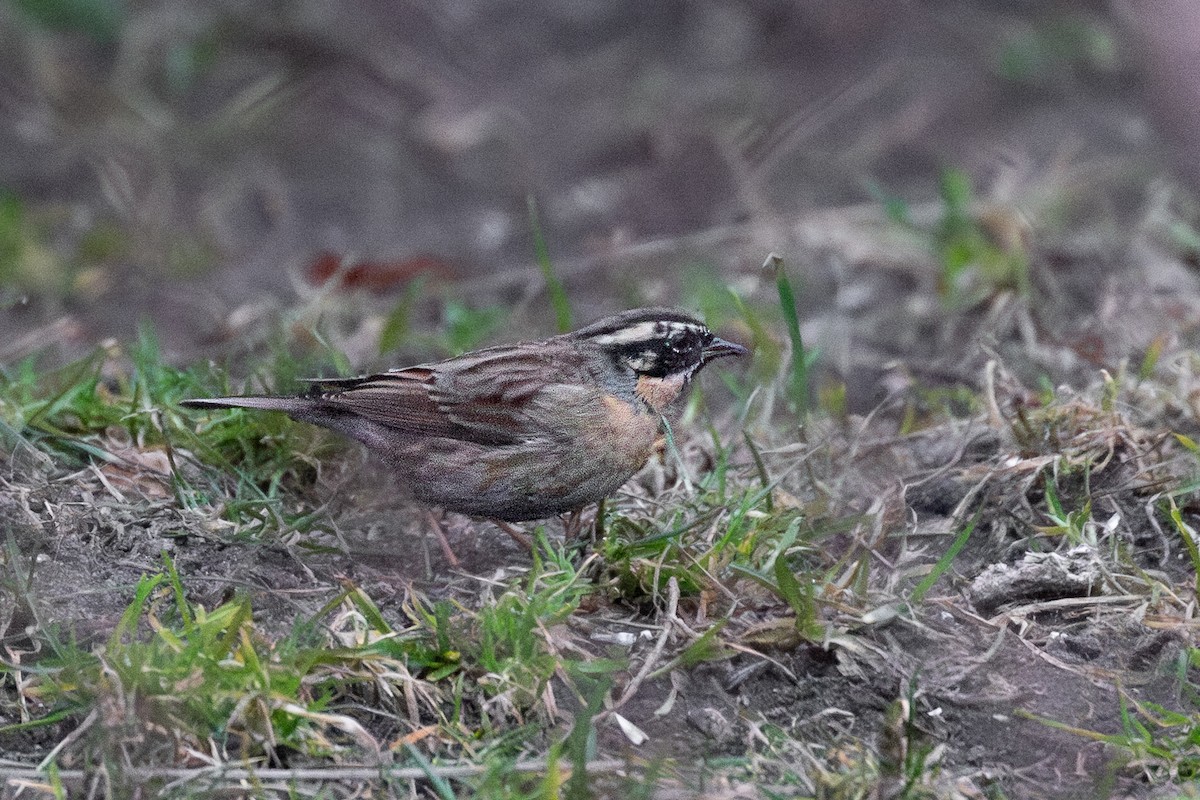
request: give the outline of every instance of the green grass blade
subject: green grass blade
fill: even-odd
[[[672,428],[666,416],[660,416],[668,451],[675,461],[686,490],[689,494],[694,491],[694,483],[686,464],[676,444]]]
[[[416,763],[429,780],[431,787],[440,800],[456,800],[456,796],[448,781],[436,772],[430,761],[418,750],[411,744],[405,741],[404,748],[407,753]]]
[[[185,635],[190,635],[195,622],[192,610],[186,598],[186,594],[173,560],[165,550],[160,553],[162,560],[167,582],[173,592],[177,609],[180,615]]]
[[[383,329],[381,333],[378,347],[380,355],[385,355],[397,349],[411,334],[411,319],[416,305],[423,296],[428,282],[428,275],[419,275],[408,284],[403,295],[386,317]]]
[[[1193,566],[1194,578],[1194,591],[1200,596],[1200,548],[1197,544],[1191,530],[1183,520],[1182,515],[1173,498],[1168,498],[1170,503],[1170,517],[1186,548]]]
[[[772,489],[774,485],[770,478],[765,462],[759,449],[746,430],[742,431],[743,438],[751,454],[761,486],[765,489]],[[774,512],[774,501],[772,493],[767,493],[765,500],[765,506],[768,513]]]
[[[137,585],[134,599],[126,608],[109,638],[108,643],[108,652],[115,652],[119,650],[126,635],[132,637],[136,635],[137,625],[148,600],[153,592],[164,579],[164,575],[159,574],[152,576],[142,576]]]
[[[562,334],[573,328],[571,308],[563,284],[554,271],[541,227],[537,204],[535,199],[531,193],[527,198],[528,210],[534,241],[536,259],[545,281],[547,292],[554,310],[557,329]]]
[[[565,786],[563,797],[567,800],[588,800],[594,796],[591,790],[587,769],[588,760],[594,756],[595,740],[595,717],[603,707],[604,701],[612,686],[612,680],[606,675],[597,678],[577,673],[573,677],[581,692],[584,707],[577,712],[575,721],[569,733],[562,743],[561,752],[572,763],[572,772]],[[557,758],[551,762],[552,769],[557,770]]]
[[[787,277],[784,260],[772,252],[767,258],[763,268],[774,270],[779,300],[791,344],[791,360],[787,391],[789,404],[795,413],[806,415],[808,411],[808,363],[801,333],[795,296],[791,283]]]
[[[935,565],[931,572],[923,578],[913,591],[910,600],[913,604],[920,603],[928,591],[947,570],[957,555],[966,544],[974,530],[982,514],[983,508],[982,505],[969,522],[958,535],[952,544]]]
[[[0,734],[8,734],[29,731],[53,725],[68,719],[75,715],[84,714],[87,710],[86,706],[80,705],[51,712],[44,716],[26,721],[0,726]]]

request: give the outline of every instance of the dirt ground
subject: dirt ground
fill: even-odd
[[[337,305],[337,347],[362,371],[419,353],[378,356],[379,332],[416,271],[439,296],[413,301],[412,327],[436,328],[447,296],[509,312],[494,341],[544,334],[553,327],[534,253],[528,198],[534,197],[549,252],[581,319],[640,304],[696,302],[706,280],[762,300],[775,290],[761,265],[770,251],[782,255],[799,287],[805,342],[819,352],[815,387],[845,386],[845,409],[804,431],[804,447],[842,510],[879,521],[871,590],[896,602],[980,508],[973,534],[914,617],[881,600],[877,615],[851,620],[832,599],[823,614],[848,634],[825,644],[775,642],[756,626],[771,614],[749,605],[727,634],[754,650],[643,686],[624,710],[650,737],[637,749],[612,725],[599,731],[603,755],[675,762],[677,796],[768,796],[726,783],[685,754],[716,758],[766,746],[765,725],[819,746],[855,735],[887,752],[896,725],[935,750],[952,797],[1167,797],[1197,790],[1183,778],[1154,787],[1120,751],[1084,734],[1122,731],[1122,698],[1195,715],[1187,653],[1196,645],[1194,577],[1185,547],[1146,510],[1197,470],[1173,433],[1200,440],[1194,349],[1200,317],[1196,204],[1178,164],[1191,158],[1163,106],[1164,73],[1154,71],[1153,45],[1120,4],[855,3],[601,3],[292,4],[174,3],[126,8],[116,38],[38,27],[13,4],[0,8],[0,183],[36,210],[50,249],[75,256],[11,270],[0,321],[0,358],[10,365],[34,352],[61,362],[152,321],[169,361],[250,363],[269,339],[262,329],[331,288],[317,279],[324,252],[366,266]],[[358,583],[388,613],[397,613],[411,585],[434,597],[468,597],[529,558],[492,526],[452,519],[447,533],[463,567],[450,571],[420,514],[390,497],[386,476],[353,449],[325,468],[312,491],[337,529],[272,545],[246,542],[216,522],[205,532],[169,497],[113,488],[95,468],[69,472],[33,450],[12,449],[0,490],[6,537],[28,568],[27,594],[3,595],[8,642],[35,623],[102,640],[129,602],[129,588],[168,551],[201,603],[244,588],[265,620],[315,613],[343,579]],[[939,267],[927,234],[939,225],[938,172],[948,166],[974,176],[974,212],[998,243],[1027,255],[1031,286],[955,306],[939,298]],[[1099,496],[1092,529],[1111,557],[1045,544],[1043,473],[1052,457],[1102,463],[1062,506]],[[66,732],[52,728],[0,743],[8,759],[40,759]],[[629,617],[601,608],[566,623],[573,634],[634,629]],[[799,444],[798,430],[756,430],[782,464]],[[109,255],[79,256],[98,229],[126,237]],[[797,471],[782,488],[812,497],[812,472]],[[888,220],[886,198],[905,201],[913,227]],[[824,557],[833,564],[851,543],[833,538]],[[1115,405],[1105,405],[1107,375],[1121,382]],[[1194,492],[1176,500],[1195,526]],[[1175,592],[1151,597],[1140,589],[1156,581]],[[1152,351],[1152,375],[1137,376]]]

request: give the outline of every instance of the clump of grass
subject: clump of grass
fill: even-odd
[[[507,589],[491,601],[470,613],[471,630],[464,643],[463,664],[486,695],[517,711],[530,707],[542,696],[552,675],[563,666],[561,657],[555,655],[552,641],[547,641],[551,629],[571,616],[581,600],[592,590],[589,582],[582,577],[562,550],[552,550],[547,546],[535,555],[532,565],[522,584]]]
[[[735,775],[768,797],[819,797],[831,800],[858,800],[865,797],[889,797],[907,800],[938,798],[942,800],[964,800],[984,794],[972,780],[943,773],[945,748],[931,741],[920,725],[915,689],[910,682],[903,696],[890,703],[876,733],[877,743],[864,742],[861,737],[840,733],[827,742],[817,742],[771,723],[764,724],[760,730],[764,743],[759,752],[747,758],[726,760],[723,777],[727,782]]]
[[[1069,83],[1090,72],[1111,72],[1120,67],[1121,60],[1116,36],[1099,21],[1079,15],[1057,15],[1032,27],[1023,27],[1003,39],[993,55],[993,68],[1001,78],[1018,84],[1042,86]]]
[[[581,600],[595,589],[562,549],[550,548],[544,538],[529,570],[518,582],[490,589],[470,605],[443,599],[432,603],[415,596],[405,611],[410,626],[397,631],[359,589],[351,589],[328,604],[323,614],[344,602],[352,603],[364,634],[353,635],[347,645],[361,641],[356,650],[343,647],[338,658],[378,658],[390,663],[403,662],[413,678],[420,680],[439,728],[439,739],[482,758],[516,758],[534,741],[546,746],[546,729],[557,721],[548,711],[555,706],[551,678],[558,675],[573,694],[586,698],[588,687],[625,663],[601,658],[579,659],[579,649],[563,625],[575,613]],[[398,693],[396,687],[382,688],[380,696]],[[401,709],[397,712],[413,720],[413,711]],[[434,752],[447,752],[431,741]]]
[[[808,507],[776,500],[777,488],[766,473],[765,462],[747,476],[734,476],[727,450],[721,450],[713,470],[699,477],[690,495],[664,504],[661,516],[639,517],[618,513],[610,516],[599,550],[607,575],[604,582],[622,602],[641,608],[653,607],[667,592],[667,585],[673,581],[684,601],[706,603],[713,625],[721,625],[739,614],[741,603],[776,604],[779,621],[773,646],[791,647],[803,641],[822,642],[829,631],[820,611],[827,598],[843,594],[835,579],[857,555],[846,554],[841,561],[832,561],[824,552],[825,541],[856,526],[858,517],[832,518],[818,502]],[[705,650],[715,657],[723,657],[719,641]]]
[[[132,249],[130,233],[109,219],[94,220],[87,229],[77,230],[66,209],[55,205],[39,206],[31,204],[17,194],[0,187],[0,292],[5,304],[19,300],[72,297],[90,297],[105,293],[111,288],[111,272],[122,259],[129,259]]]
[[[233,760],[264,757],[277,762],[286,751],[332,754],[351,746],[360,727],[350,719],[327,714],[333,694],[313,681],[315,668],[329,659],[321,642],[307,641],[302,632],[274,643],[262,635],[255,625],[249,599],[242,594],[210,610],[188,601],[181,581],[168,558],[161,573],[141,579],[132,600],[105,644],[90,651],[70,643],[49,641],[50,654],[33,666],[8,665],[8,673],[22,676],[19,682],[25,707],[45,707],[48,713],[2,729],[11,733],[72,718],[81,721],[73,734],[45,760],[97,757],[114,764],[170,764],[189,748]],[[363,730],[357,737],[359,746],[370,739]],[[89,752],[74,752],[75,744]]]
[[[899,426],[899,433],[907,434],[930,427],[946,420],[961,419],[977,412],[981,404],[977,392],[972,388],[964,386],[938,386],[928,387],[918,383],[911,386],[905,397],[905,403]]]
[[[334,437],[296,424],[280,414],[252,414],[239,411],[213,415],[184,414],[176,405],[184,398],[241,393],[226,371],[211,363],[180,369],[164,364],[153,331],[146,326],[127,351],[115,345],[100,347],[81,359],[49,372],[39,372],[33,357],[0,372],[0,420],[5,448],[33,447],[68,463],[125,463],[124,450],[164,452],[173,468],[168,480],[179,501],[188,508],[220,502],[232,521],[278,520],[282,486],[310,484],[319,458],[337,444]],[[301,371],[298,360],[280,350],[273,371],[281,376]],[[212,465],[212,472],[196,471],[194,459]],[[233,491],[221,490],[218,484],[233,479]]]
[[[139,765],[172,764],[187,751],[206,753],[219,761],[285,765],[300,757],[375,762],[386,745],[377,714],[408,721],[396,741],[401,748],[425,724],[440,725],[441,736],[428,742],[452,741],[484,758],[513,758],[522,753],[529,739],[544,736],[551,676],[568,678],[568,687],[597,703],[609,686],[605,674],[624,666],[623,662],[565,657],[556,644],[554,631],[575,609],[589,587],[561,553],[549,553],[549,562],[536,561],[522,585],[507,589],[475,610],[415,601],[406,628],[394,627],[359,587],[348,586],[312,617],[281,638],[269,637],[256,621],[248,596],[240,594],[210,610],[192,601],[169,558],[160,573],[142,578],[117,626],[102,645],[91,649],[47,637],[48,655],[37,662],[5,665],[18,690],[20,707],[31,710],[20,723],[0,729],[0,734],[74,722],[74,731],[46,759],[46,763],[104,762]],[[316,621],[330,617],[327,634],[320,634]],[[577,742],[571,757],[584,753]]]
[[[417,279],[412,283],[387,317],[381,335],[379,349],[382,355],[409,346],[426,353],[432,351],[444,357],[456,356],[479,347],[490,340],[507,319],[507,311],[497,306],[474,307],[455,299],[446,300],[442,307],[442,323],[435,332],[420,335],[410,330],[410,319],[416,304],[420,298],[424,281]]]
[[[1029,261],[1025,222],[1017,210],[1009,207],[988,205],[977,200],[970,176],[962,170],[949,168],[939,175],[940,217],[931,228],[913,222],[907,203],[875,186],[871,187],[890,218],[925,241],[939,263],[938,293],[950,308],[970,307],[1001,292],[1012,291],[1026,297],[1030,290]]]
[[[453,356],[478,348],[493,336],[506,319],[506,311],[497,307],[487,307],[480,309],[474,309],[460,302],[452,300],[446,303],[444,311],[444,324],[442,329],[432,342],[433,345],[447,354]]]
[[[43,233],[31,218],[25,205],[17,196],[7,191],[0,190],[0,286],[28,291],[60,293],[65,291],[69,283],[68,267],[47,244]]]
[[[1084,481],[1085,486],[1084,497],[1081,507],[1070,511],[1066,510],[1060,498],[1054,480],[1048,473],[1044,477],[1044,493],[1047,509],[1046,514],[1050,524],[1036,527],[1038,531],[1049,536],[1063,536],[1070,545],[1088,544],[1094,548],[1097,544],[1097,526],[1092,517],[1092,502],[1090,492],[1086,487],[1088,482],[1086,474]]]
[[[1138,775],[1153,786],[1188,784],[1200,779],[1200,698],[1194,684],[1185,679],[1180,682],[1187,690],[1185,694],[1193,709],[1187,712],[1173,711],[1155,703],[1135,701],[1125,690],[1119,692],[1121,730],[1117,733],[1108,734],[1076,726],[1018,709],[1017,714],[1055,729],[1109,745],[1122,754],[1113,760],[1112,769]],[[1200,667],[1200,651],[1189,647],[1180,659],[1181,673]]]

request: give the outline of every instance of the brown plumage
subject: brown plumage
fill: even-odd
[[[327,427],[357,440],[382,457],[394,473],[400,489],[422,503],[473,516],[512,521],[538,519],[580,508],[610,495],[644,465],[654,451],[661,432],[661,417],[685,392],[693,376],[712,359],[746,353],[745,348],[715,337],[699,320],[672,309],[652,308],[624,312],[565,335],[475,351],[450,359],[357,378],[315,381],[309,393],[294,397],[254,396],[184,400],[183,406],[194,408],[246,408],[280,411],[300,421]]]

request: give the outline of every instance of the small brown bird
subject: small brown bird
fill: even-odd
[[[299,421],[323,426],[356,439],[383,458],[396,477],[402,491],[422,503],[471,516],[516,521],[538,519],[579,509],[612,494],[649,460],[662,433],[662,416],[684,393],[697,371],[716,358],[747,353],[743,346],[717,338],[703,323],[688,314],[666,308],[647,308],[607,317],[579,330],[543,340],[487,348],[444,360],[356,378],[315,381],[310,392],[296,397],[252,396],[185,400],[182,405],[193,408],[247,408],[280,411]]]

